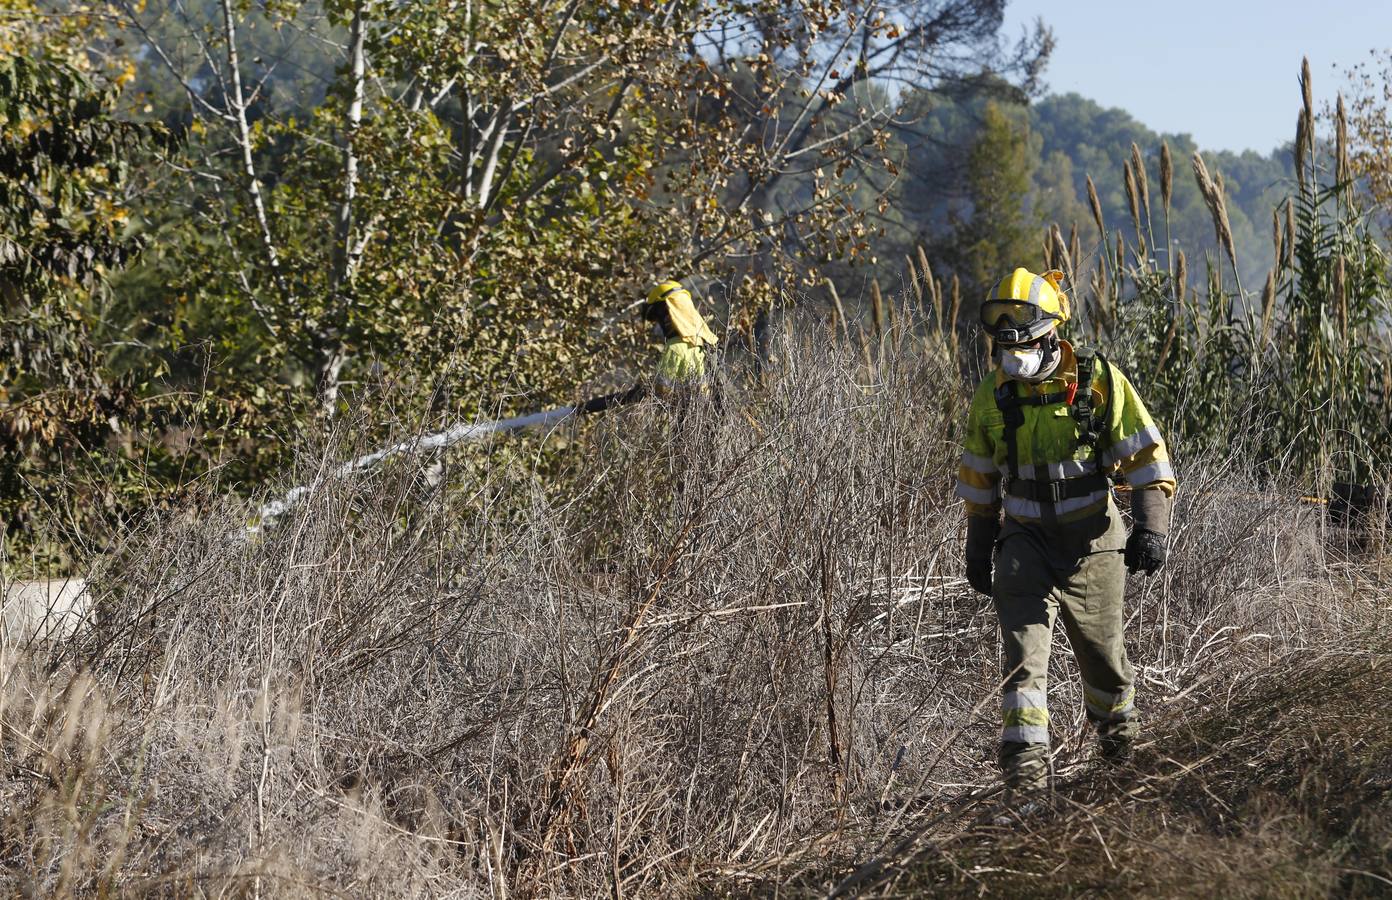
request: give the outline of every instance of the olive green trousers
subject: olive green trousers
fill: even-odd
[[[1054,623],[1061,616],[1081,674],[1087,716],[1102,736],[1104,749],[1127,746],[1138,730],[1132,669],[1123,644],[1125,571],[1122,552],[1126,538],[1125,527],[1110,501],[1106,513],[1083,523],[1051,526],[1006,521],[997,545],[992,592],[1003,641],[1003,688],[1000,763],[1009,786],[1026,792],[1046,787],[1049,754],[1048,675]]]

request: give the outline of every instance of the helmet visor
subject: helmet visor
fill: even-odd
[[[1037,339],[1050,330],[1062,317],[1044,311],[1038,305],[1015,300],[992,300],[984,303],[981,309],[981,321],[986,329],[998,343],[1007,344],[1026,343]]]
[[[1042,319],[1046,315],[1038,305],[1016,300],[990,300],[982,305],[980,313],[983,325],[989,329],[1007,326],[1027,327]]]

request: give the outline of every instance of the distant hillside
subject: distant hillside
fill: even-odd
[[[1123,110],[1103,107],[1076,94],[1047,97],[1030,108],[1030,129],[1040,142],[1043,174],[1049,174],[1048,160],[1060,153],[1071,163],[1074,190],[1081,203],[1086,201],[1085,177],[1090,174],[1096,185],[1108,228],[1129,227],[1130,217],[1123,181],[1123,166],[1134,141],[1146,158],[1157,241],[1162,242],[1163,215],[1159,187],[1159,154],[1162,141],[1168,142],[1175,161],[1174,198],[1171,219],[1171,237],[1193,259],[1198,251],[1216,251],[1211,219],[1195,184],[1189,160],[1197,146],[1189,134],[1158,134]],[[1283,148],[1264,155],[1252,151],[1236,154],[1226,151],[1203,153],[1209,171],[1223,177],[1228,196],[1228,210],[1244,279],[1250,287],[1260,283],[1271,263],[1271,211],[1283,200],[1294,175],[1289,149]],[[1036,190],[1048,187],[1036,179]]]
[[[1122,228],[1129,238],[1133,230],[1122,169],[1135,143],[1146,161],[1155,249],[1151,252],[1163,266],[1167,238],[1159,164],[1162,142],[1168,142],[1174,163],[1172,202],[1169,217],[1169,242],[1188,256],[1191,271],[1202,271],[1204,255],[1217,250],[1211,218],[1195,183],[1190,159],[1197,146],[1189,134],[1158,134],[1122,109],[1106,108],[1077,94],[1050,96],[1028,105],[988,89],[951,103],[921,94],[907,97],[905,121],[892,147],[905,161],[900,179],[888,189],[892,205],[878,220],[885,231],[876,243],[877,266],[837,267],[833,275],[845,296],[861,298],[872,274],[888,285],[897,284],[903,273],[903,256],[921,244],[928,249],[936,273],[945,276],[963,266],[962,250],[950,247],[953,223],[971,219],[971,202],[965,190],[965,161],[980,131],[981,114],[991,98],[1007,111],[1027,146],[1026,163],[1030,191],[1023,208],[1028,227],[1041,231],[1056,221],[1066,234],[1076,222],[1084,255],[1094,252],[1099,239],[1087,199],[1086,178],[1092,176],[1109,233]],[[1244,286],[1250,291],[1259,287],[1272,263],[1271,223],[1273,209],[1284,199],[1295,176],[1288,146],[1266,154],[1221,152],[1203,153],[1208,170],[1223,180]],[[1034,241],[1024,265],[1040,265]]]

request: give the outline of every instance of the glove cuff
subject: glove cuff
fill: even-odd
[[[967,538],[965,552],[965,557],[968,561],[977,560],[989,562],[993,558],[994,544],[1001,527],[999,519],[995,517],[967,516]]]
[[[1141,490],[1133,491],[1131,495],[1131,510],[1135,530],[1146,530],[1161,535],[1168,535],[1171,507],[1171,500],[1161,488],[1148,488]]]

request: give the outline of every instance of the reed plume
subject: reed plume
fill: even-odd
[[[872,317],[877,337],[882,336],[886,331],[886,315],[880,287],[877,279],[872,278],[871,285]]]
[[[1300,81],[1302,96],[1303,111],[1306,118],[1309,122],[1314,122],[1314,114],[1312,84],[1311,72],[1308,57],[1302,57]]]
[[[1093,269],[1091,280],[1091,285],[1096,313],[1093,317],[1093,330],[1094,338],[1100,337],[1101,328],[1109,316],[1109,297],[1110,289],[1109,280],[1104,266],[1099,266]]]
[[[1262,306],[1263,310],[1260,334],[1260,342],[1264,346],[1268,339],[1273,316],[1276,296],[1276,269],[1274,268],[1269,271],[1262,293]]]
[[[1123,166],[1124,184],[1129,209],[1138,239],[1141,234],[1141,227],[1139,197],[1138,184],[1131,161],[1126,161]]]
[[[1106,239],[1105,227],[1103,222],[1102,207],[1093,180],[1087,174],[1086,183],[1089,204],[1098,232],[1100,241]]]
[[[1200,153],[1195,151],[1192,158],[1193,169],[1199,187],[1212,218],[1217,238],[1230,260],[1236,273],[1235,245],[1226,207],[1220,175],[1216,182],[1210,175]]]
[[[1306,173],[1307,163],[1313,164],[1315,123],[1312,93],[1312,85],[1308,57],[1302,59],[1300,82],[1302,93],[1302,106],[1298,120],[1294,153],[1294,162],[1300,189],[1304,191],[1308,185]]]
[[[934,306],[934,313],[941,328],[941,312],[938,306],[939,292],[934,289],[934,276],[925,251],[921,243],[916,249],[922,280],[929,292]]]
[[[1306,187],[1306,177],[1305,170],[1306,154],[1305,150],[1306,142],[1306,122],[1303,110],[1298,115],[1296,130],[1296,136],[1293,147],[1293,165],[1297,178],[1299,189],[1303,192]]]
[[[1058,225],[1051,225],[1051,235],[1056,255],[1062,263],[1059,267],[1064,273],[1070,288],[1075,282],[1074,258],[1070,253],[1068,246]]]
[[[1286,213],[1285,246],[1287,267],[1293,267],[1296,242],[1296,222],[1293,202],[1288,198],[1285,205]]]
[[[1167,142],[1162,142],[1160,162],[1161,194],[1166,216],[1168,217],[1172,200],[1173,174],[1173,163],[1170,149]]]
[[[1141,205],[1149,218],[1150,200],[1147,170],[1140,150],[1136,142],[1131,143],[1131,160],[1132,166],[1140,193]]]
[[[1175,276],[1178,303],[1182,306],[1185,300],[1187,291],[1187,260],[1184,252],[1180,250],[1177,256],[1177,262]]]
[[[1336,184],[1344,185],[1348,182],[1350,170],[1348,151],[1348,128],[1347,115],[1341,92],[1336,99]]]

